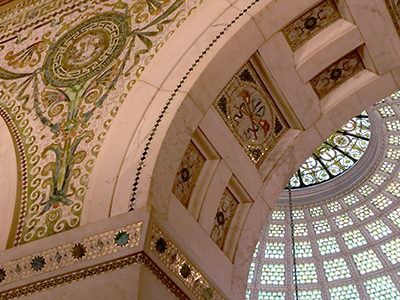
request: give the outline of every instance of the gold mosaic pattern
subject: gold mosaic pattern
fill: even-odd
[[[162,262],[175,276],[179,278],[188,289],[200,300],[207,300],[211,299],[216,300],[220,300],[224,299],[220,294],[187,258],[164,234],[155,224],[153,224],[152,231],[152,235],[149,244],[150,250],[154,252]],[[164,241],[165,245],[164,252],[159,247],[157,251],[157,242],[162,240]],[[186,273],[184,272],[185,268],[189,271]]]
[[[120,1],[116,0],[92,1],[46,0],[34,6],[30,0],[0,14],[0,105],[12,120],[22,141],[27,168],[19,172],[24,174],[21,190],[16,195],[25,195],[15,200],[22,206],[12,232],[16,232],[12,245],[15,246],[78,227],[88,184],[95,162],[107,133],[125,98],[154,56],[179,26],[198,6],[203,0],[156,0],[148,1],[134,0]]]
[[[204,164],[206,160],[204,157],[192,142],[190,142],[185,152],[180,165],[177,173],[172,191],[185,208],[187,208],[189,203],[190,197],[194,188],[199,175]]]
[[[251,161],[258,167],[262,164],[268,153],[288,129],[288,125],[276,105],[265,86],[260,79],[251,64],[247,61],[228,83],[220,94],[216,99],[213,104],[215,108],[228,128],[235,137]]]
[[[323,98],[346,81],[354,76],[358,73],[365,69],[364,65],[360,56],[357,50],[354,50],[324,70],[319,74],[312,79],[310,83],[313,89],[317,95],[319,99]]]
[[[224,244],[226,236],[230,227],[231,222],[239,203],[229,190],[225,189],[219,206],[214,220],[214,224],[211,233],[211,237],[213,241],[217,244],[220,249],[223,249]]]
[[[29,285],[13,289],[0,293],[0,299],[4,300],[17,298],[44,291],[56,287],[75,282],[76,281],[117,270],[122,268],[140,263],[152,272],[168,289],[172,293],[180,300],[187,300],[191,299],[166,275],[144,252],[140,252],[124,258],[120,258],[113,261],[78,271],[76,271],[54,278],[37,282]]]
[[[82,261],[86,261],[94,259],[98,257],[105,256],[119,251],[120,249],[133,248],[138,246],[140,242],[142,229],[142,222],[138,222],[118,229],[108,231],[88,237],[76,242],[64,244],[57,247],[46,250],[40,253],[30,255],[1,264],[0,269],[4,269],[7,275],[4,280],[0,283],[0,287],[17,281],[30,278],[37,275],[64,268],[68,266],[76,264]],[[130,238],[126,244],[122,248],[115,243],[115,236],[122,231],[127,232]],[[79,244],[83,245],[86,250],[85,256],[80,259],[73,258],[71,251],[74,246]],[[42,257],[45,262],[44,266],[41,270],[36,271],[31,268],[31,262],[36,257]]]
[[[293,52],[295,51],[316,35],[329,26],[341,18],[340,12],[338,10],[333,0],[328,0],[320,3],[316,6],[306,12],[284,28],[282,32],[288,43]]]

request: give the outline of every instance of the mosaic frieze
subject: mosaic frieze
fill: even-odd
[[[214,220],[214,224],[211,233],[211,238],[217,245],[221,249],[223,249],[224,244],[231,222],[239,203],[229,190],[225,189]]]
[[[246,63],[228,83],[213,104],[222,119],[253,163],[258,167],[264,160],[268,152],[274,147],[277,142],[288,129],[288,125],[262,82],[251,65],[250,63]]]
[[[175,180],[173,188],[173,192],[174,194],[182,204],[186,209],[189,203],[190,197],[194,188],[199,175],[204,164],[206,160],[194,144],[190,142],[185,152],[178,170]]]
[[[323,98],[346,81],[365,69],[363,62],[357,50],[354,50],[336,62],[331,65],[316,76],[310,81],[311,86],[317,95],[319,99]]]
[[[138,222],[118,229],[108,231],[91,236],[78,241],[65,244],[44,251],[36,254],[27,256],[1,264],[0,265],[0,286],[5,285],[42,274],[74,265],[80,262],[94,259],[98,257],[103,257],[111,254],[117,252],[122,249],[133,248],[138,246],[141,238],[142,228],[142,222]]]
[[[179,299],[184,300],[190,299],[143,251],[129,256],[91,267],[76,271],[50,279],[41,281],[25,286],[12,289],[1,293],[0,295],[0,299],[13,299],[29,295],[74,282],[110,272],[130,266],[138,264],[141,264],[153,273],[168,289],[172,293]],[[0,279],[1,277],[1,271],[0,273]]]
[[[224,299],[220,294],[199,271],[176,246],[171,242],[155,224],[153,224],[151,238],[149,244],[150,250],[155,253],[164,265],[194,294],[197,299],[201,300],[220,299],[220,300]]]
[[[292,50],[295,51],[316,35],[329,26],[341,18],[340,12],[338,10],[333,0],[328,0],[320,3],[296,19],[282,30],[282,32]]]
[[[12,120],[22,141],[26,162],[26,175],[19,195],[26,195],[26,200],[16,199],[22,204],[13,245],[15,246],[79,226],[84,199],[91,172],[107,132],[127,94],[151,60],[168,38],[203,0],[181,0],[124,1],[111,0],[107,1],[48,1],[36,6],[22,4],[9,12],[6,19],[4,14],[0,14],[0,55],[0,105]]]

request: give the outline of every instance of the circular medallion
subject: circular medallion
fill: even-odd
[[[116,60],[123,50],[125,45],[127,30],[127,26],[124,20],[124,16],[114,12],[108,12],[85,21],[64,35],[55,43],[51,47],[48,54],[45,65],[46,70],[45,75],[46,79],[54,86],[72,86],[82,82],[94,76],[102,71],[115,60]]]
[[[306,29],[310,30],[314,29],[317,23],[317,19],[313,17],[310,17],[305,20],[304,25]]]

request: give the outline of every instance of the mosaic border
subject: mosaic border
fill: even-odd
[[[12,299],[18,297],[26,296],[35,293],[41,292],[56,287],[71,283],[80,280],[113,271],[129,266],[141,263],[143,265],[155,275],[168,289],[172,293],[179,299],[186,300],[190,299],[156,264],[145,252],[141,252],[105,263],[86,268],[77,272],[72,272],[53,278],[37,282],[21,287],[8,290],[0,294],[0,299]]]
[[[208,300],[210,299],[221,300],[225,299],[210,283],[193,264],[165,234],[157,225],[153,223],[151,233],[151,238],[148,243],[150,249],[160,260],[193,294],[198,300]]]
[[[92,235],[75,242],[68,243],[36,253],[13,260],[5,262],[0,264],[0,271],[4,273],[0,281],[0,287],[12,283],[17,282],[24,279],[28,279],[39,275],[57,270],[85,261],[91,260],[99,257],[103,257],[119,251],[123,249],[133,248],[139,246],[143,227],[143,221],[139,221],[116,229],[106,231],[98,234]]]

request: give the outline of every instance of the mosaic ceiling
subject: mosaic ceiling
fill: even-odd
[[[89,178],[104,139],[123,101],[146,67],[168,38],[203,0],[169,0],[103,1],[59,1],[44,1],[38,6],[22,5],[0,16],[0,111],[10,128],[17,127],[14,138],[19,151],[21,190],[17,201],[21,208],[16,224],[15,235],[10,238],[9,246],[22,244],[79,226],[82,209]]]

